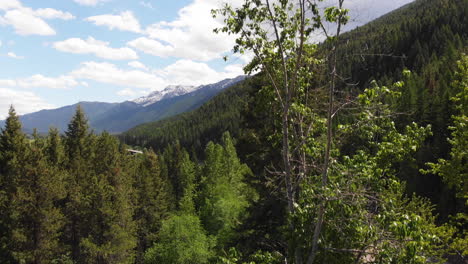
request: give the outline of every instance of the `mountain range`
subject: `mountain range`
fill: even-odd
[[[43,110],[36,112],[20,116],[24,131],[28,133],[32,132],[34,128],[40,133],[47,133],[50,127],[56,127],[61,132],[66,131],[68,124],[79,104],[86,114],[92,129],[97,132],[106,131],[113,133],[120,133],[140,124],[159,120],[195,109],[217,94],[224,89],[229,87],[245,79],[247,76],[239,76],[231,79],[226,79],[216,83],[198,86],[190,86],[172,85],[167,87],[163,90],[153,92],[146,96],[130,101],[126,101],[119,103],[91,102],[80,102],[76,104],[54,109]],[[0,121],[0,127],[4,127],[4,121]]]

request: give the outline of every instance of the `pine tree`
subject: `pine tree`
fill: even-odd
[[[45,148],[45,141],[35,133],[24,163],[22,165],[21,172],[18,176],[16,190],[12,204],[13,217],[14,223],[12,227],[13,236],[12,239],[15,246],[13,253],[16,260],[20,263],[50,263],[52,260],[60,258],[63,252],[63,247],[59,240],[64,222],[64,217],[60,209],[55,206],[56,203],[65,197],[64,178],[64,173],[57,164],[49,162],[44,152]]]
[[[64,210],[67,220],[64,233],[64,239],[66,244],[70,247],[72,259],[79,262],[83,260],[83,256],[80,245],[80,240],[84,237],[86,237],[90,227],[86,222],[85,214],[86,202],[84,193],[87,186],[91,180],[91,165],[93,137],[89,130],[89,126],[82,108],[78,106],[65,134],[64,142],[65,148],[65,168],[69,173],[65,183],[68,191],[64,206]]]
[[[4,263],[8,263],[12,262],[13,243],[12,242],[12,227],[13,223],[11,202],[13,201],[16,188],[17,179],[20,174],[20,170],[23,164],[27,151],[27,145],[26,138],[21,129],[21,124],[12,105],[6,120],[5,128],[0,132],[0,262]]]
[[[195,175],[195,165],[189,158],[188,154],[185,150],[180,149],[180,158],[176,166],[178,169],[177,174],[181,182],[181,192],[182,196],[179,201],[179,209],[162,222],[162,226],[158,236],[158,241],[150,248],[146,251],[144,259],[146,264],[159,263],[187,264],[194,263],[199,263],[201,264],[208,263],[213,256],[213,249],[214,241],[206,233],[198,216],[195,211],[194,198],[196,194]]]
[[[133,212],[134,210],[131,198],[133,193],[132,183],[132,179],[128,173],[124,170],[122,155],[119,151],[119,144],[115,138],[104,131],[96,140],[93,149],[94,154],[91,163],[92,169],[88,175],[88,181],[83,183],[82,195],[85,201],[82,208],[82,220],[86,221],[87,228],[83,227],[83,231],[80,243],[83,261],[87,263],[133,263],[136,244],[135,229],[135,224],[133,220]]]
[[[137,257],[137,262],[142,262],[143,254],[156,240],[157,234],[161,226],[162,221],[167,217],[173,201],[171,200],[170,185],[167,178],[161,173],[160,162],[158,157],[154,152],[150,151],[144,154],[142,158],[137,160],[138,157],[130,157],[136,164],[134,179],[134,186],[136,197],[135,220],[137,224],[138,244],[137,251],[139,255]]]

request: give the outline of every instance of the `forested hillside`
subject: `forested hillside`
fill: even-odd
[[[260,73],[227,89],[193,111],[163,120],[138,126],[116,138],[108,133],[94,134],[82,109],[78,107],[63,136],[54,128],[46,135],[25,136],[15,110],[11,108],[4,128],[0,133],[0,263],[87,263],[250,264],[385,263],[390,264],[465,263],[468,254],[467,203],[468,96],[467,13],[468,0],[419,0],[351,32],[343,33],[339,30],[349,19],[342,0],[334,1],[334,5],[323,10],[313,1],[268,1],[246,0],[243,6],[236,8],[226,5],[211,13],[225,24],[214,31],[236,34],[235,52],[251,51],[256,56],[246,68]],[[320,45],[312,44],[310,32],[321,32],[327,39]],[[333,33],[323,24],[332,25]]]
[[[431,126],[431,134],[421,144],[413,157],[396,164],[398,177],[407,181],[406,193],[415,193],[431,199],[437,209],[439,223],[448,221],[449,216],[466,210],[463,199],[457,199],[454,190],[435,174],[422,174],[418,169],[427,168],[426,163],[449,157],[450,145],[447,139],[451,136],[452,117],[460,112],[451,100],[461,90],[453,85],[457,70],[457,62],[467,50],[468,36],[468,21],[466,17],[468,4],[466,0],[448,1],[417,1],[359,28],[341,35],[338,57],[338,70],[344,82],[340,82],[342,92],[335,95],[344,101],[372,85],[373,79],[382,85],[390,86],[395,82],[404,80],[405,84],[401,89],[401,97],[397,100],[389,100],[394,112],[392,119],[400,130],[413,122]],[[281,183],[271,179],[271,171],[281,160],[281,145],[272,131],[280,131],[278,116],[273,114],[279,109],[272,102],[274,94],[263,87],[268,86],[269,76],[262,74],[242,84],[229,89],[195,111],[157,122],[141,125],[119,136],[125,143],[161,150],[176,141],[196,155],[203,155],[203,146],[209,140],[217,140],[226,129],[237,138],[237,149],[242,160],[251,167],[256,177],[250,180],[259,190],[261,199],[252,210],[251,218],[242,229],[251,235],[243,239],[239,246],[247,251],[251,248],[279,248],[281,244],[280,228],[287,220],[283,218],[285,205],[276,186]],[[356,121],[345,112],[336,117],[341,120]],[[330,47],[327,43],[320,46],[321,51]],[[411,70],[411,75],[403,75],[404,70]]]

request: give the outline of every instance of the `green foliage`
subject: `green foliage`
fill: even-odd
[[[158,156],[154,152],[149,151],[136,162],[134,170],[134,186],[136,199],[134,219],[136,223],[138,240],[137,255],[138,253],[136,262],[142,262],[144,252],[156,241],[158,232],[163,221],[172,207],[170,203],[173,203],[170,188],[170,184],[167,178],[162,175],[161,170],[161,162]],[[128,160],[127,163],[132,165],[132,160]],[[140,157],[129,157],[129,159],[135,159]]]
[[[44,152],[45,148],[51,147],[44,140],[35,135],[31,144],[25,160],[20,170],[15,184],[16,190],[12,204],[12,242],[15,246],[13,253],[16,260],[21,263],[45,263],[61,255],[64,251],[59,239],[64,225],[64,216],[60,209],[54,205],[63,199],[66,194],[64,178],[65,172],[48,161],[47,156]]]
[[[13,107],[11,105],[6,121],[5,128],[1,130],[0,137],[0,224],[0,262],[10,263],[14,260],[12,255],[14,248],[13,238],[14,212],[12,204],[16,191],[16,184],[27,154],[27,147],[26,138],[21,129],[21,124],[17,115]]]
[[[216,236],[220,246],[231,240],[236,234],[235,229],[245,218],[247,208],[256,197],[255,191],[249,186],[244,181],[246,175],[251,173],[249,168],[239,160],[231,138],[229,133],[224,133],[222,140],[222,145],[215,144],[211,142],[207,145],[205,153],[206,159],[201,171],[200,196],[199,194],[200,217],[204,226],[210,235]]]
[[[468,169],[467,165],[468,155],[468,112],[467,108],[468,102],[468,56],[464,55],[462,59],[458,63],[458,71],[456,75],[456,79],[453,83],[454,89],[460,92],[451,100],[454,102],[459,113],[453,116],[453,125],[449,128],[451,131],[451,137],[448,141],[452,147],[450,153],[450,160],[443,159],[439,159],[437,163],[427,163],[431,168],[430,172],[437,174],[439,174],[448,185],[450,187],[456,190],[459,197],[464,199],[468,199]]]
[[[298,204],[296,205],[297,211],[292,220],[297,226],[297,241],[306,251],[312,243],[310,235],[316,227],[312,224],[317,220],[320,203],[325,200],[325,223],[319,239],[319,252],[317,258],[317,262],[340,263],[375,261],[382,263],[425,263],[432,255],[428,254],[435,246],[437,239],[434,229],[434,218],[431,213],[432,209],[428,202],[415,197],[411,199],[405,198],[404,185],[396,176],[394,165],[400,161],[409,158],[419,147],[430,133],[430,127],[419,127],[415,124],[407,126],[404,132],[399,132],[391,118],[392,110],[384,101],[401,94],[395,89],[402,88],[398,82],[394,87],[380,87],[375,84],[358,96],[359,105],[355,109],[355,118],[352,122],[338,125],[339,136],[332,154],[329,183],[326,187],[321,186],[318,180],[322,175],[313,175],[305,181]],[[358,146],[345,154],[339,150],[351,142],[363,142]],[[312,138],[310,145],[319,147],[323,138]],[[320,151],[320,147],[311,149],[311,151]]]
[[[147,123],[133,128],[118,136],[125,144],[142,146],[161,151],[168,146],[179,142],[181,146],[190,149],[193,147],[197,150],[197,154],[201,154],[209,141],[220,139],[224,131],[229,131],[235,137],[240,136],[241,120],[241,112],[248,102],[248,95],[255,92],[260,86],[257,77],[252,77],[231,87],[221,92],[211,100],[191,112],[184,113],[176,116],[159,121]]]
[[[465,202],[465,211],[468,204],[468,169],[467,165],[468,155],[468,116],[467,108],[468,102],[468,56],[464,55],[458,63],[458,70],[453,85],[458,94],[451,99],[456,105],[458,111],[457,115],[452,116],[453,124],[450,128],[452,137],[447,140],[451,144],[450,159],[439,159],[437,163],[428,163],[430,169],[422,171],[425,173],[434,173],[440,175],[450,188],[455,190],[457,196]],[[456,255],[463,259],[468,255],[468,233],[466,226],[468,222],[468,216],[466,211],[454,215],[447,224],[446,223],[438,229],[442,242],[441,250],[447,254]]]
[[[174,264],[209,263],[209,260],[213,255],[212,247],[214,242],[206,235],[198,217],[195,215],[189,213],[181,212],[183,213],[171,215],[167,220],[163,221],[162,227],[159,236],[159,241],[145,253],[145,263],[163,263]]]

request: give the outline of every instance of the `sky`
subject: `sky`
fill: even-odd
[[[168,85],[199,85],[212,83],[243,74],[242,67],[249,61],[249,56],[232,56],[231,51],[236,37],[212,33],[213,28],[221,26],[221,20],[212,18],[210,11],[219,7],[226,1],[236,5],[244,0],[39,0],[0,0],[0,120],[6,117],[9,107],[12,103],[18,113],[22,114],[69,105],[82,101],[120,102],[137,98],[156,90],[162,90]],[[412,0],[345,0],[346,5],[351,11],[351,20],[348,29],[361,25],[407,3]],[[222,58],[227,55],[230,59],[226,62]]]

